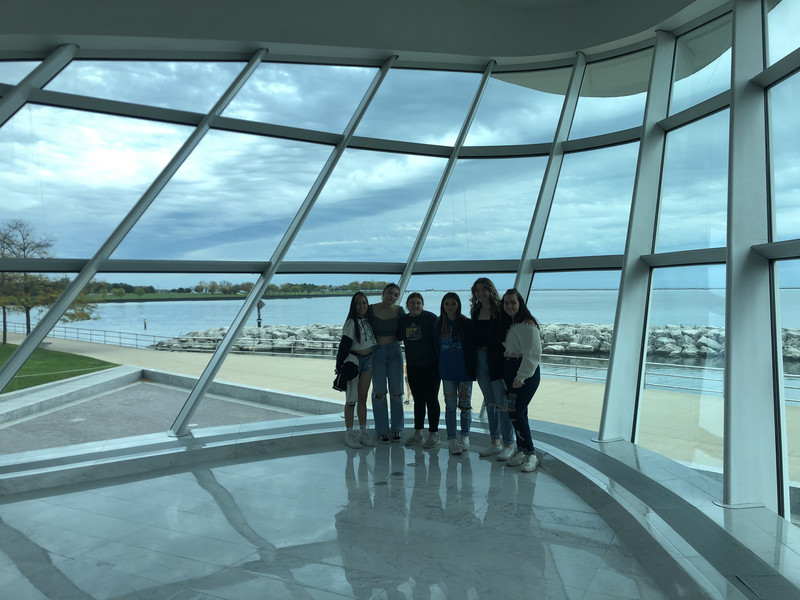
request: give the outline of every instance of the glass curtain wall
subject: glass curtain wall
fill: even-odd
[[[725,335],[725,268],[721,265],[657,269],[653,274],[644,381],[640,401],[637,442],[659,453],[694,467],[721,473],[723,445],[723,382]]]
[[[409,290],[422,290],[429,310],[438,312],[439,294],[450,290],[467,291],[476,277],[489,273],[500,291],[512,286],[542,191],[547,162],[563,150],[563,164],[552,179],[553,209],[545,216],[541,251],[531,258],[536,272],[530,298],[536,315],[548,324],[557,312],[546,305],[552,291],[563,309],[567,290],[586,292],[584,306],[597,307],[598,289],[609,294],[609,308],[584,318],[591,327],[613,322],[612,302],[627,232],[640,148],[639,137],[652,49],[639,47],[615,57],[590,55],[566,144],[552,148],[572,64],[518,70],[496,65],[436,211],[430,209],[481,78],[482,66],[471,72],[402,67],[389,69],[341,157],[334,154],[351,118],[380,71],[370,64],[317,65],[282,62],[278,56],[259,64],[207,132],[200,136],[196,126],[246,66],[242,61],[73,60],[29,102],[0,125],[2,234],[23,222],[46,249],[27,258],[52,259],[45,277],[72,279],[155,182],[165,179],[152,201],[109,256],[127,268],[96,273],[85,291],[131,303],[96,303],[98,320],[85,322],[86,330],[131,328],[172,339],[192,331],[229,327],[262,273],[271,273],[263,303],[246,319],[245,328],[271,329],[271,337],[235,347],[215,379],[239,378],[250,385],[327,398],[339,409],[342,399],[330,390],[331,359],[292,356],[294,327],[331,326],[304,353],[335,345],[353,290],[364,289],[374,303],[383,285],[410,270]],[[639,201],[658,203],[658,226],[649,263],[653,265],[647,360],[667,372],[646,371],[637,423],[639,443],[703,469],[721,469],[723,399],[716,376],[724,340],[725,267],[715,250],[726,246],[731,63],[732,16],[725,13],[677,37],[668,119],[660,123],[668,135],[659,196]],[[790,242],[775,249],[787,266],[778,268],[782,294],[794,287],[789,261],[799,258],[797,212],[797,0],[768,4],[768,67],[759,80],[769,93],[772,242]],[[211,302],[232,312],[197,315],[187,309],[173,318],[154,313],[159,304],[142,301],[149,290],[231,299]],[[5,94],[37,67],[37,61],[0,61],[0,92]],[[684,435],[668,422],[663,394],[682,398]],[[203,398],[190,426],[228,423],[206,413],[214,406]],[[8,286],[3,295],[5,323],[24,323]],[[570,420],[577,410],[569,406],[553,419],[596,430],[600,412],[579,423]],[[165,170],[194,135],[198,142],[172,173]],[[15,246],[3,243],[0,260],[23,258]],[[693,353],[685,343],[695,330],[705,332]],[[255,350],[269,343],[284,355],[268,357]],[[196,376],[208,361],[208,354],[186,372]],[[264,361],[300,360],[268,370]],[[162,353],[164,363],[174,364],[180,353]],[[417,237],[427,217],[430,227],[426,240]],[[170,409],[159,418],[157,429],[168,426]],[[5,284],[15,271],[2,268]],[[420,261],[407,264],[416,249]]]
[[[790,499],[789,517],[796,524],[800,524],[800,315],[798,309],[800,302],[800,260],[779,261],[776,268],[776,274],[779,285],[778,292],[779,308],[780,354],[783,366],[783,387],[781,396],[785,412],[788,463],[787,470]]]
[[[536,274],[529,296],[528,307],[540,323],[543,343],[542,373],[543,381],[531,410],[534,418],[576,426],[595,431],[599,429],[604,391],[612,340],[620,274],[617,270],[616,271],[546,272]]]

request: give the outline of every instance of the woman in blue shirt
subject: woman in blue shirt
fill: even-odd
[[[440,315],[436,323],[434,338],[439,359],[439,370],[445,397],[445,419],[450,453],[456,456],[470,447],[469,435],[472,418],[471,400],[472,384],[475,378],[475,367],[472,350],[470,346],[470,334],[471,320],[463,315],[460,297],[455,292],[449,292],[442,297]],[[457,440],[456,421],[456,409],[460,409],[461,438]]]

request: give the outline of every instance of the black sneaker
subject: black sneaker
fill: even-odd
[[[390,439],[388,434],[381,434],[380,437],[380,441],[384,444],[390,444]]]
[[[399,442],[401,441],[401,437],[400,432],[393,432],[392,439],[393,442]]]

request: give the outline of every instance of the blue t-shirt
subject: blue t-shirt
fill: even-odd
[[[434,338],[439,359],[439,368],[441,380],[458,381],[470,381],[467,369],[464,348],[464,341],[469,337],[470,319],[464,318],[461,330],[460,337],[452,337],[456,322],[448,319],[448,333],[441,337],[437,327],[438,323],[434,323]]]

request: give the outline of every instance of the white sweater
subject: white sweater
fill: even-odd
[[[534,374],[540,362],[542,351],[542,345],[540,331],[537,325],[522,322],[514,324],[508,329],[503,344],[505,348],[505,356],[521,356],[522,360],[515,379],[524,381]]]

